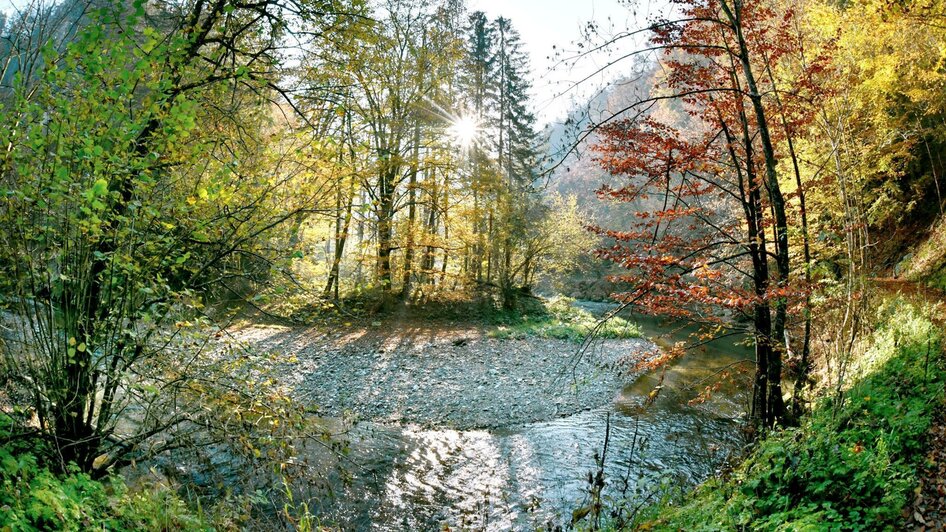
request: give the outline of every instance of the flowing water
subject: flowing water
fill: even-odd
[[[740,425],[747,401],[745,382],[720,382],[720,375],[751,357],[751,351],[730,338],[710,342],[663,370],[643,375],[616,392],[612,404],[564,418],[491,431],[426,430],[361,423],[349,433],[351,480],[337,483],[335,495],[309,507],[325,521],[350,530],[438,530],[444,525],[477,530],[531,530],[550,525],[568,525],[573,511],[588,503],[588,473],[597,470],[595,456],[602,451],[606,433],[610,433],[604,468],[606,484],[603,496],[643,501],[654,494],[662,478],[689,484],[700,482],[717,470],[729,452],[741,445]],[[660,345],[691,340],[692,327],[673,328],[657,319],[633,316],[646,335]],[[708,386],[718,386],[708,401],[690,405],[689,401]],[[583,302],[581,306],[598,314],[611,308],[606,304]],[[659,394],[645,406],[645,399],[659,386]]]

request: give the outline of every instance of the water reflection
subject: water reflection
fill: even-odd
[[[353,530],[436,530],[444,524],[479,530],[533,529],[549,524],[566,524],[587,491],[586,476],[595,466],[593,457],[602,447],[609,413],[611,441],[605,467],[606,480],[605,497],[641,497],[654,487],[658,478],[669,476],[680,482],[697,483],[713,473],[729,451],[741,444],[738,418],[745,412],[746,392],[738,381],[721,385],[707,402],[689,404],[706,382],[724,368],[739,364],[750,356],[749,350],[730,339],[710,343],[662,372],[644,375],[618,392],[612,405],[556,420],[493,431],[424,430],[361,423],[350,432],[351,461],[359,465],[350,482],[339,485],[340,492],[316,506],[323,520]],[[670,331],[657,320],[635,317],[647,334],[663,342],[687,341],[691,327]],[[653,403],[644,408],[645,398],[659,382],[663,387]]]

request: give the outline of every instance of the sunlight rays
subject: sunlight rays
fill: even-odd
[[[435,101],[425,97],[426,110],[443,122],[446,126],[444,133],[444,139],[448,141],[450,146],[458,148],[462,151],[468,151],[475,147],[482,145],[484,128],[478,115],[468,110],[464,109],[456,112],[445,109]]]
[[[452,142],[464,150],[471,148],[476,143],[481,131],[479,121],[474,115],[464,115],[455,119],[448,128],[447,133]]]

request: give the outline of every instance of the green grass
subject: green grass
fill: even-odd
[[[619,317],[614,317],[599,326],[599,320],[589,312],[575,307],[571,298],[559,297],[545,302],[542,307],[527,313],[499,315],[493,319],[496,327],[487,333],[488,337],[506,339],[521,339],[530,336],[568,340],[578,342],[582,341],[594,330],[596,337],[609,339],[632,338],[639,338],[643,335],[637,325]]]
[[[901,513],[911,499],[917,480],[917,467],[923,461],[925,437],[936,413],[944,404],[944,371],[941,359],[942,333],[917,307],[898,299],[880,308],[881,320],[869,348],[855,365],[855,375],[861,376],[846,392],[840,407],[833,400],[823,399],[800,427],[778,432],[763,440],[753,454],[727,478],[711,480],[683,497],[669,496],[639,516],[635,527],[650,530],[765,530],[777,531],[822,530],[896,530],[901,523]]]

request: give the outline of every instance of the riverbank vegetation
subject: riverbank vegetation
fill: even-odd
[[[872,333],[860,341],[843,369],[822,383],[822,398],[798,426],[774,433],[762,440],[747,458],[723,478],[710,480],[692,493],[666,493],[663,502],[648,508],[623,526],[646,530],[728,530],[751,529],[778,530],[833,529],[869,530],[899,527],[914,498],[919,469],[926,457],[927,433],[934,421],[940,418],[946,395],[944,389],[943,330],[931,320],[931,313],[942,316],[941,304],[932,309],[929,304],[893,297],[878,304]]]
[[[576,306],[573,299],[565,297],[556,297],[538,308],[506,314],[501,313],[491,319],[498,324],[488,333],[491,338],[514,338],[521,339],[531,335],[546,338],[564,339],[581,342],[592,336],[599,339],[641,338],[642,333],[636,325],[619,316],[615,316],[603,321],[588,311]]]
[[[235,504],[230,520],[221,515],[213,516],[199,512],[183,501],[171,486],[155,482],[146,487],[140,486],[132,492],[121,477],[115,476],[102,480],[96,480],[75,468],[63,473],[45,463],[49,450],[35,446],[36,440],[26,442],[14,440],[0,448],[0,507],[4,508],[0,516],[0,526],[7,530],[26,531],[54,530],[75,531],[92,529],[111,530],[179,530],[198,531],[236,525],[240,514]],[[0,413],[0,438],[9,439],[13,434],[14,426],[10,418]]]
[[[749,414],[757,447],[727,480],[712,481],[699,491],[666,504],[642,526],[663,529],[797,529],[897,527],[908,516],[930,424],[943,404],[938,374],[942,354],[937,327],[900,304],[880,303],[872,278],[894,276],[937,287],[943,278],[942,116],[946,116],[939,68],[946,38],[940,25],[942,6],[937,3],[896,5],[868,1],[855,4],[703,1],[676,2],[677,11],[653,23],[644,55],[657,48],[662,58],[647,95],[604,115],[597,144],[598,162],[616,179],[599,189],[598,195],[634,206],[637,221],[594,228],[610,244],[597,253],[628,271],[613,276],[631,288],[615,296],[659,314],[694,320],[725,329],[741,322],[755,339],[753,403]],[[900,309],[899,313],[874,316],[876,305]],[[609,45],[636,37],[637,33],[604,38]],[[918,378],[917,372],[935,375],[932,384]],[[855,395],[871,398],[859,404]]]

